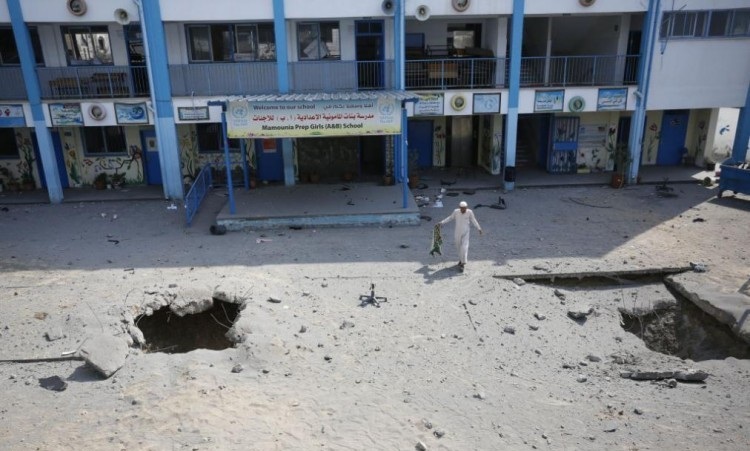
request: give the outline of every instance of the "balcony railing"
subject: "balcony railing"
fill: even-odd
[[[71,66],[67,67],[46,67],[37,69],[42,99],[76,99],[99,98],[128,97],[141,97],[149,95],[148,77],[145,66]]]
[[[602,56],[523,57],[521,61],[521,87],[616,86],[637,84],[638,55]],[[50,100],[131,97],[144,97],[150,95],[146,66],[79,66],[73,67],[37,68],[42,98]],[[218,96],[278,93],[277,66],[275,62],[249,62],[245,63],[225,63],[170,65],[169,70],[173,96]],[[506,88],[508,79],[508,58],[468,58],[448,57],[406,60],[404,70],[406,89],[419,90],[472,89],[479,88]],[[306,61],[289,63],[290,91],[295,92],[323,92],[395,89],[393,61]],[[1,67],[0,100],[23,100],[28,98],[20,67]]]
[[[328,92],[337,91],[349,91],[377,89],[393,89],[395,85],[393,78],[393,61],[302,61],[289,63],[290,85],[291,89],[296,92],[324,91]]]
[[[571,86],[613,86],[632,85],[637,83],[638,55],[616,55],[612,56],[584,56],[542,57],[523,57],[521,63],[521,87],[546,86],[562,87]]]
[[[23,77],[21,67],[0,67],[0,80],[3,80],[0,84],[0,99],[5,100],[26,100],[28,96],[26,90],[25,83]]]
[[[169,70],[173,96],[187,96],[194,95],[209,96],[254,94],[273,93],[278,92],[277,71],[277,66],[275,62],[254,62],[252,63],[216,63],[173,65],[169,66]]]

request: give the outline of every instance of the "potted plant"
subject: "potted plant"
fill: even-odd
[[[125,174],[117,173],[117,172],[111,176],[111,181],[112,186],[114,189],[118,189],[123,187],[125,182]],[[106,180],[105,182],[105,187],[106,185]]]
[[[3,189],[7,189],[10,191],[14,192],[19,190],[19,184],[16,178],[12,172],[6,167],[0,165],[0,173],[3,177],[2,181]]]
[[[106,189],[108,181],[108,177],[106,172],[102,172],[98,173],[94,180],[94,187],[98,190],[102,190]]]

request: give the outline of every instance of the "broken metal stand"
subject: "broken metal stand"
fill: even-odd
[[[374,305],[379,308],[381,302],[387,302],[387,298],[385,297],[376,296],[374,291],[375,287],[375,283],[372,283],[370,288],[371,290],[369,295],[360,295],[359,297],[360,303],[360,307],[364,307],[368,305]]]

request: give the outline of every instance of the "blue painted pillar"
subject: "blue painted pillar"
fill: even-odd
[[[230,214],[235,214],[236,210],[234,194],[234,189],[231,166],[231,160],[229,152],[229,146],[227,132],[227,127],[226,114],[227,106],[226,102],[222,102],[222,114],[221,112],[222,135],[227,176],[227,181],[229,208]]]
[[[738,161],[744,161],[748,156],[748,151],[750,148],[750,86],[749,84],[745,106],[740,110],[732,153],[732,159]]]
[[[63,199],[63,194],[50,131],[46,125],[38,77],[36,71],[36,62],[28,29],[24,21],[20,0],[7,0],[7,3],[15,39],[20,59],[22,72],[26,88],[39,149],[44,174],[39,175],[45,178],[50,202],[56,204],[61,203]]]
[[[523,28],[525,4],[524,0],[513,0],[513,13],[511,21],[511,31],[510,54],[508,109],[506,121],[505,140],[505,168],[515,168],[507,173],[513,177],[504,177],[504,188],[507,190],[513,190],[515,186],[515,175],[516,153],[518,126],[518,119],[521,63],[522,51]],[[513,180],[505,180],[511,178]]]
[[[164,195],[170,199],[183,199],[184,195],[180,162],[180,154],[174,117],[170,81],[168,67],[168,56],[165,35],[161,15],[159,0],[136,0],[141,18],[141,24],[144,40],[147,64],[151,90],[151,97],[154,108],[156,137],[157,137],[159,159],[161,165]]]
[[[405,90],[405,84],[404,69],[405,63],[404,59],[405,53],[404,47],[405,27],[405,4],[406,0],[395,0],[394,23],[394,88],[397,90]],[[402,129],[400,134],[395,137],[394,142],[394,163],[395,177],[396,181],[403,184],[403,190],[407,191],[408,175],[407,138],[408,125],[406,121],[402,119]]]
[[[286,27],[284,0],[273,0],[274,26],[275,39],[276,43],[277,73],[279,92],[283,94],[289,93],[290,88],[289,75],[289,60],[287,50],[288,49]],[[293,146],[292,138],[284,138],[279,140],[281,146],[284,169],[284,180],[285,186],[291,186],[295,185],[295,176]]]
[[[631,163],[627,178],[628,183],[636,183],[639,171],[642,151],[642,146],[647,108],[647,104],[650,82],[650,75],[653,57],[653,52],[656,40],[660,9],[660,0],[650,0],[644,23],[644,31],[642,36],[638,74],[638,88],[636,92],[636,103],[631,122],[628,151]]]

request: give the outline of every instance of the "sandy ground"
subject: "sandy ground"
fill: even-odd
[[[502,194],[508,210],[475,209],[486,234],[473,233],[466,273],[457,272],[451,225],[446,227],[444,257],[428,256],[432,224],[447,215],[460,198],[446,198],[446,209],[423,208],[434,219],[418,227],[283,230],[209,235],[208,227],[225,199],[214,193],[192,228],[184,228],[183,212],[162,201],[13,206],[0,213],[0,359],[53,357],[78,348],[89,334],[124,335],[125,319],[139,314],[156,299],[171,295],[184,300],[221,290],[245,303],[234,329],[245,341],[223,351],[199,350],[183,354],[147,353],[132,347],[123,367],[107,380],[79,361],[0,364],[0,449],[176,450],[224,450],[412,450],[421,442],[428,450],[579,449],[747,449],[750,437],[750,361],[731,358],[694,362],[650,351],[638,337],[621,329],[619,308],[630,298],[620,289],[564,287],[564,301],[550,285],[516,283],[501,277],[538,272],[590,272],[682,266],[699,261],[710,268],[705,277],[735,291],[750,279],[747,245],[750,196],[715,200],[715,190],[689,185],[675,185],[676,198],[657,197],[653,185],[614,190],[600,187],[519,190],[505,194],[485,190],[464,198],[471,204],[491,204]],[[711,373],[705,384],[677,384],[621,379],[620,371],[635,369],[695,368]],[[37,379],[56,375],[69,383],[65,392],[42,389]],[[388,302],[360,307],[359,296],[368,293],[371,282]],[[568,310],[578,305],[593,306],[593,312],[582,325],[567,317]],[[662,284],[640,287],[654,297],[666,295]],[[618,364],[612,355],[627,356],[628,363]]]

